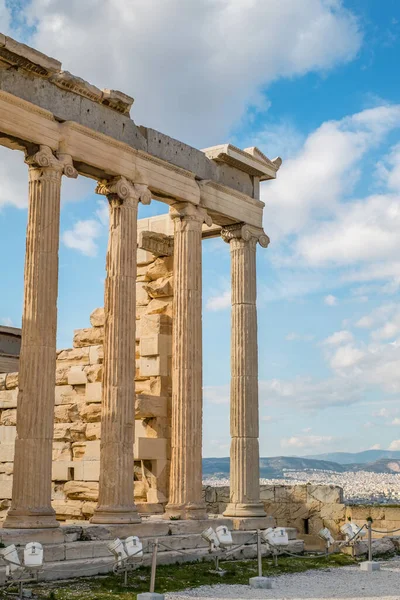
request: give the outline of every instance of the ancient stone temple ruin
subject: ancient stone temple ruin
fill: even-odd
[[[263,205],[259,198],[260,181],[275,179],[281,160],[270,160],[256,148],[241,150],[228,143],[199,151],[152,129],[136,125],[129,115],[133,99],[118,91],[97,88],[64,70],[59,62],[0,34],[0,144],[21,152],[29,182],[29,204],[26,249],[22,340],[18,373],[0,375],[0,491],[4,520],[3,529],[57,528],[60,520],[90,518],[93,524],[137,524],[143,514],[156,513],[165,518],[200,520],[207,517],[202,488],[202,238],[220,235],[230,246],[232,283],[231,384],[231,460],[230,499],[224,516],[239,519],[265,516],[259,488],[257,319],[256,310],[256,246],[268,247],[269,240],[262,227]],[[75,331],[73,349],[56,351],[60,191],[63,178],[91,177],[94,191],[107,197],[109,205],[109,226],[104,305],[90,316],[91,327]],[[145,204],[158,200],[169,205],[169,215],[137,221],[138,202]]]

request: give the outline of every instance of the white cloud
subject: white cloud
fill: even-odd
[[[136,121],[198,145],[224,142],[232,126],[244,113],[249,105],[261,106],[265,101],[260,92],[271,82],[282,77],[300,76],[311,71],[323,72],[355,57],[361,43],[361,34],[353,14],[344,8],[340,0],[304,0],[300,3],[287,0],[276,2],[261,0],[199,0],[192,2],[181,0],[138,0],[128,3],[123,0],[87,0],[84,4],[79,0],[33,0],[26,9],[37,24],[33,42],[38,49],[63,61],[63,68],[101,87],[120,89],[136,98],[132,114]]]
[[[342,330],[334,333],[323,341],[324,346],[325,345],[336,345],[348,342],[351,342],[353,339],[353,334],[350,332],[346,330]]]
[[[336,370],[345,369],[353,366],[360,362],[365,355],[366,354],[351,344],[346,345],[341,347],[336,350],[330,361],[331,367]]]
[[[12,150],[8,148],[0,146],[0,210],[7,205],[11,205],[20,208],[26,208],[28,204],[28,168],[24,161],[24,156],[22,152]]]
[[[293,448],[297,449],[314,448],[319,447],[323,445],[328,444],[335,440],[333,436],[304,435],[306,436],[293,436],[289,438],[283,438],[280,443],[282,448]]]
[[[203,393],[204,401],[208,402],[212,404],[226,404],[230,402],[230,385],[222,385],[220,386],[205,386],[203,389]]]
[[[227,290],[222,293],[218,295],[213,296],[208,299],[206,303],[206,309],[212,311],[217,311],[226,309],[231,306],[231,290]]]
[[[391,423],[391,425],[398,426],[400,426],[400,418],[396,417],[396,419],[395,417]]]
[[[299,334],[295,332],[291,332],[285,336],[285,340],[288,341],[297,341],[310,342],[314,340],[315,336],[312,334]]]
[[[391,450],[395,451],[400,450],[400,440],[393,440],[389,446],[389,450]]]
[[[331,295],[327,295],[324,299],[324,303],[329,306],[333,306],[337,305],[337,299],[335,296]]]
[[[93,257],[97,255],[97,246],[96,241],[100,236],[102,232],[102,228],[98,220],[90,219],[88,220],[81,220],[76,222],[71,230],[65,231],[62,235],[62,240],[66,247],[78,250],[83,254],[87,256]]]
[[[369,448],[371,449],[369,450],[379,450],[381,449],[381,445],[378,443],[379,444],[375,444]]]

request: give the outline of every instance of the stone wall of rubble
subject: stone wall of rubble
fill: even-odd
[[[167,499],[170,455],[171,353],[173,279],[172,271],[173,256],[162,256],[163,247],[171,250],[171,244],[161,242],[152,246],[156,254],[139,247],[138,251],[136,356],[135,455],[135,498],[141,512],[161,512]],[[55,396],[55,416],[53,454],[53,504],[59,520],[90,518],[96,505],[98,494],[99,464],[101,429],[101,389],[103,353],[104,311],[99,307],[90,316],[91,327],[74,331],[73,348],[58,351]],[[14,445],[16,430],[18,384],[18,373],[0,374],[0,518],[4,518],[10,503],[12,488]]]

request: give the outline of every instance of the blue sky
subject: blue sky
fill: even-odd
[[[336,450],[357,451],[373,447],[400,449],[400,308],[398,303],[400,275],[400,89],[397,75],[400,56],[400,4],[395,0],[280,0],[196,0],[138,0],[131,4],[118,0],[4,2],[0,0],[0,29],[61,60],[64,68],[101,87],[113,87],[135,96],[132,119],[201,148],[229,141],[241,147],[257,145],[271,158],[280,155],[284,161],[276,181],[263,183],[262,198],[266,202],[264,228],[271,238],[269,250],[258,249],[258,276],[260,407],[260,455],[305,454]],[[107,237],[102,199],[93,194],[93,182],[81,178],[63,183],[61,227],[58,346],[70,347],[73,329],[88,326],[90,312],[103,302],[104,265]],[[218,239],[203,243],[204,275],[204,456],[227,456],[229,447],[229,247]],[[27,180],[22,155],[0,148],[0,248],[2,280],[0,303],[0,322],[20,326],[26,218]],[[142,216],[165,213],[165,206],[154,201],[150,207],[141,207]]]

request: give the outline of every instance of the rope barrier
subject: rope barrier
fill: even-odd
[[[371,527],[371,531],[377,533],[382,534],[386,534],[395,533],[400,531],[400,528],[392,530],[387,531],[381,530],[379,530],[373,529]]]

